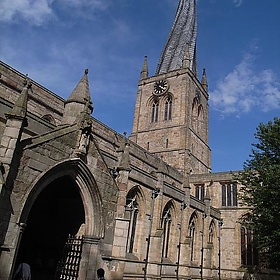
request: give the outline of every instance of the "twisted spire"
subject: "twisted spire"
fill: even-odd
[[[196,0],[180,0],[178,8],[176,14],[175,19],[159,61],[156,73],[156,75],[169,72],[170,71],[182,68],[187,48],[188,48],[190,63],[190,68],[196,75],[196,44],[197,28],[196,5]]]

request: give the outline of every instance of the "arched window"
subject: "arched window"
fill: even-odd
[[[127,243],[127,247],[126,251],[129,253],[133,253],[134,244],[136,231],[138,214],[139,210],[138,206],[138,190],[136,189],[132,189],[128,194],[126,200],[126,205],[125,207],[127,215],[128,213],[129,223],[128,236]]]
[[[172,97],[170,96],[169,95],[165,102],[164,120],[171,120],[172,116]]]
[[[42,115],[42,119],[50,123],[55,125],[55,120],[52,115],[48,114],[47,114],[43,116]]]
[[[165,207],[163,212],[162,217],[161,226],[163,230],[163,238],[162,257],[167,259],[169,250],[169,245],[171,229],[172,216],[171,215],[171,206],[169,202]]]
[[[156,99],[154,99],[152,105],[152,115],[151,122],[158,122],[159,108],[159,101]]]
[[[204,113],[203,106],[200,104],[198,108],[198,114],[197,121],[198,119],[197,125],[197,129],[198,133],[200,133],[201,135],[203,126],[204,118]]]
[[[190,260],[193,261],[194,259],[194,247],[195,243],[196,227],[196,216],[197,215],[193,214],[190,220],[189,225],[188,233],[190,238]]]
[[[254,244],[254,240],[253,231],[243,226],[241,228],[241,264],[246,266],[250,265],[250,266],[254,265],[258,265],[258,257],[256,248],[256,244]]]
[[[215,225],[213,221],[210,223],[209,229],[209,233],[208,240],[209,243],[213,243],[214,239],[214,233]]]
[[[192,126],[195,132],[196,131],[197,131],[198,115],[198,103],[197,98],[194,98],[192,106]]]

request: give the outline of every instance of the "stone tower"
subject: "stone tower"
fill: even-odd
[[[153,153],[163,158],[164,161],[185,173],[191,172],[196,173],[207,173],[211,169],[210,164],[210,149],[208,143],[208,88],[206,74],[204,69],[201,81],[198,80],[197,74],[196,51],[197,18],[196,15],[196,0],[180,0],[174,22],[160,58],[156,72],[154,76],[149,77],[147,57],[145,57],[139,81],[135,107],[133,129],[130,139],[139,145]]]

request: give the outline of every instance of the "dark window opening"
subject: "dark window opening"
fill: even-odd
[[[171,120],[172,116],[172,98],[170,97],[169,96],[165,103],[165,109],[164,116],[164,120]]]
[[[151,122],[158,122],[159,106],[159,102],[156,100],[155,99],[152,105],[152,117]]]
[[[258,255],[255,242],[254,239],[253,231],[242,226],[241,229],[241,264],[245,266],[251,266],[258,265]]]
[[[172,223],[171,215],[171,211],[170,207],[165,207],[165,209],[163,212],[162,221],[163,235],[163,240],[162,257],[167,259],[169,250],[169,245],[171,229],[171,221]]]
[[[194,218],[193,218],[190,223],[189,225],[189,229],[190,245],[190,260],[193,261],[194,259],[194,252],[195,236],[195,222]]]
[[[237,198],[237,185],[235,184],[225,184],[223,185],[222,186],[222,206],[226,206],[230,207],[232,206],[236,207],[238,203]]]
[[[204,200],[205,192],[205,188],[204,184],[202,185],[196,185],[195,188],[195,197],[198,199],[203,201]]]
[[[127,252],[129,253],[133,253],[134,245],[135,241],[136,229],[137,225],[138,213],[139,212],[138,207],[137,196],[135,191],[134,191],[128,195],[126,201],[126,211],[128,212],[129,216],[129,227],[128,231],[127,248]]]
[[[168,138],[167,140],[166,138],[166,143],[165,144],[166,148],[168,148],[169,142]]]

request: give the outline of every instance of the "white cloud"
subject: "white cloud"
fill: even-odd
[[[0,12],[0,21],[9,22],[15,20],[16,17],[19,17],[30,23],[34,25],[40,25],[50,17],[52,16],[52,10],[51,8],[52,0],[2,0]]]
[[[91,7],[95,9],[105,9],[108,5],[108,1],[100,0],[59,0],[62,2],[67,5],[74,7]]]
[[[233,0],[236,7],[240,6],[242,4],[243,0]]]
[[[280,108],[280,83],[279,81],[271,69],[264,70],[257,73],[254,70],[254,56],[250,55],[246,55],[240,63],[236,66],[234,70],[230,73],[221,81],[217,84],[216,88],[210,94],[210,100],[213,104],[213,108],[219,111],[224,115],[229,114],[234,114],[238,116],[243,113],[247,113],[254,109],[256,109],[265,112]]]
[[[61,3],[65,10],[66,9],[71,8],[71,14],[78,13],[80,9],[84,9],[85,12],[91,11],[102,10],[106,9],[108,6],[108,1],[96,0],[1,0],[0,21],[5,22],[13,22],[17,20],[23,20],[31,25],[39,26],[43,24],[55,16],[54,6],[54,2]]]

